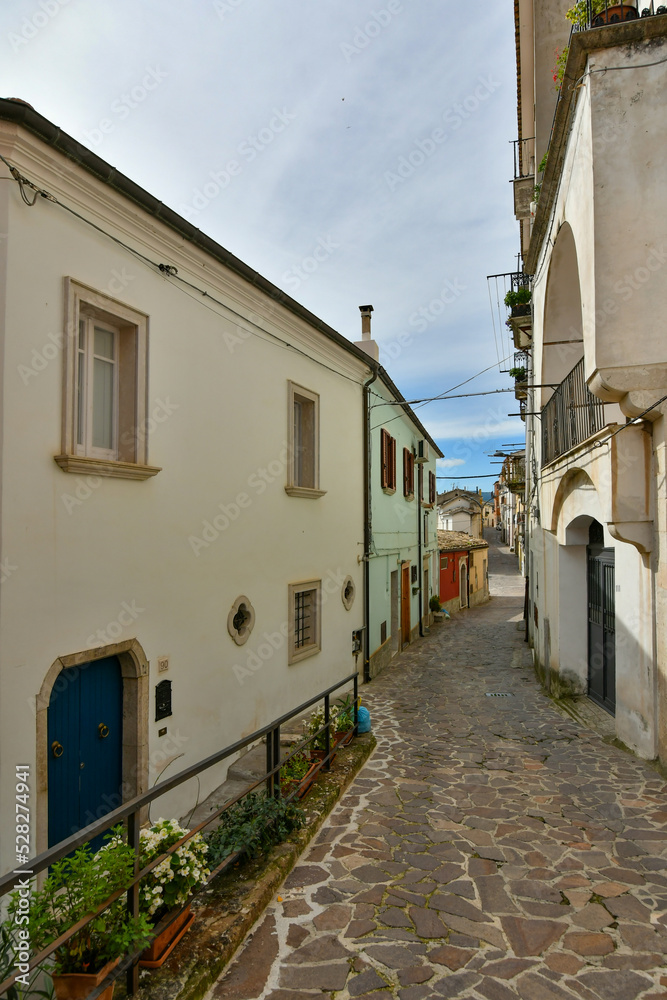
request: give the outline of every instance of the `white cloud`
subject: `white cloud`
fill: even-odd
[[[456,458],[450,459],[444,458],[446,459],[438,459],[436,464],[438,469],[451,468],[457,467],[465,464],[465,460]]]

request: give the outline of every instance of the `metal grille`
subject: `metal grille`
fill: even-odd
[[[312,644],[314,604],[314,599],[315,591],[309,590],[296,593],[295,598],[294,635],[294,643],[296,649]]]
[[[604,427],[604,404],[588,390],[584,375],[584,362],[583,357],[558,387],[542,411],[542,464],[545,465],[584,441]]]
[[[605,632],[615,632],[615,565],[603,564],[605,596],[604,617],[603,624]]]
[[[664,5],[656,5],[653,0],[647,3],[627,2],[617,2],[611,0],[584,0],[583,7],[578,19],[573,25],[573,30],[577,31],[600,27],[609,24],[616,24],[665,12]]]

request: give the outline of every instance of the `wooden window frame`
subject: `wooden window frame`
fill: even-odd
[[[411,449],[403,448],[403,495],[408,500],[414,500],[414,455]]]
[[[436,487],[436,477],[435,472],[429,471],[429,503],[434,504],[436,503],[437,496]]]
[[[386,493],[391,494],[395,493],[396,487],[396,439],[393,437],[384,429],[381,429],[380,444],[381,470],[381,487]]]
[[[129,306],[68,277],[64,281],[65,327],[63,338],[63,394],[61,432],[61,453],[53,458],[64,472],[142,480],[154,476],[161,470],[148,464],[148,317]],[[114,407],[114,439],[112,449],[95,448],[92,444],[91,418],[93,362],[91,344],[95,323],[113,331],[115,336]],[[84,330],[85,349],[82,357],[86,371],[82,384],[79,379],[79,328]],[[86,429],[79,443],[79,416],[81,412]],[[83,383],[86,395],[79,410],[79,388]]]

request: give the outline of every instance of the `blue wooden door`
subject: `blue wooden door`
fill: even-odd
[[[120,664],[114,656],[62,670],[53,687],[48,710],[48,762],[49,846],[59,842],[122,804],[122,678]],[[104,841],[99,837],[92,845],[97,849]]]

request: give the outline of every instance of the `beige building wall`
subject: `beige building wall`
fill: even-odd
[[[131,776],[139,790],[192,764],[263,725],[355,670],[351,633],[363,624],[363,460],[360,383],[369,376],[368,366],[298,317],[27,132],[0,122],[0,151],[39,186],[148,258],[177,267],[179,277],[205,289],[221,306],[145,263],[55,204],[41,198],[29,209],[2,167],[0,198],[0,279],[6,304],[0,318],[3,363],[2,417],[1,557],[5,572],[0,595],[2,705],[0,709],[0,806],[7,817],[13,802],[15,762],[31,765],[38,830],[34,850],[44,850],[47,801],[44,731],[38,732],[38,716],[57,658],[91,659],[121,646],[133,648],[147,675],[135,725],[140,773]],[[53,459],[60,453],[63,377],[64,280],[68,276],[149,316],[148,462],[161,470],[144,481],[63,472]],[[310,499],[286,494],[289,431],[288,386],[290,380],[320,396],[320,498]],[[288,666],[288,585],[311,580],[322,582],[321,652]],[[225,768],[218,768],[159,802],[154,815],[184,815],[222,779]],[[227,630],[227,616],[238,595],[246,595],[256,612],[255,628],[244,646],[236,645]],[[168,678],[173,684],[173,716],[154,723],[156,682]],[[349,611],[340,596],[346,576],[356,592]],[[4,835],[3,870],[11,863],[11,839]],[[158,674],[157,657],[169,657],[168,672]]]

